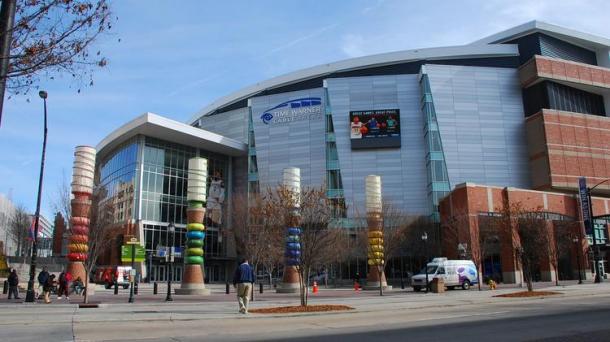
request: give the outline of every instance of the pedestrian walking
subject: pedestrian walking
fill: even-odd
[[[51,303],[50,296],[50,294],[52,290],[55,285],[55,276],[56,275],[52,274],[47,278],[47,280],[43,286],[43,292],[44,302],[47,304]]]
[[[38,290],[35,296],[36,298],[40,298],[40,297],[44,291],[43,288],[47,281],[49,277],[49,274],[47,270],[47,269],[46,265],[39,274],[37,279],[39,284],[38,289]]]
[[[65,295],[67,300],[69,300],[69,293],[71,278],[71,274],[67,271],[62,271],[59,276],[59,282],[58,299],[62,299],[62,296]]]
[[[10,301],[11,297],[14,297],[14,299],[20,299],[18,291],[19,278],[15,269],[12,269],[10,274],[8,278],[8,283],[9,287],[8,298]]]
[[[237,287],[237,293],[239,308],[239,312],[243,314],[248,314],[248,305],[253,286],[255,279],[253,268],[249,265],[247,259],[243,259],[240,264],[235,271],[233,282],[234,287]]]

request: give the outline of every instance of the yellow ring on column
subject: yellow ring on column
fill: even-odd
[[[202,248],[188,248],[187,251],[187,256],[203,256],[204,252]]]
[[[201,223],[190,223],[186,225],[187,231],[203,231],[205,230],[205,226]]]

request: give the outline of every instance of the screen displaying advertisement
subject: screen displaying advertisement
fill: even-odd
[[[382,110],[350,111],[350,131],[351,149],[357,149],[396,147],[401,147],[400,130],[400,117],[398,109],[386,109]]]

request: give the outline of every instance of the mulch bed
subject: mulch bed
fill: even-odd
[[[492,297],[496,297],[515,298],[532,297],[549,296],[554,295],[563,294],[559,292],[547,291],[521,291],[523,292],[519,292],[506,294],[496,295]]]
[[[294,313],[317,312],[339,311],[354,310],[354,308],[344,305],[309,305],[307,306],[294,306],[274,307],[270,308],[250,309],[249,312],[252,313],[270,314],[283,313]]]

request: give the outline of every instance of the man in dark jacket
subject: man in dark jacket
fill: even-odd
[[[237,293],[239,308],[239,312],[243,314],[248,314],[248,307],[249,297],[252,290],[255,277],[253,269],[248,263],[248,259],[243,259],[242,261],[235,271],[233,281],[233,285],[237,287]]]
[[[47,267],[45,266],[39,274],[37,279],[39,283],[38,294],[35,296],[38,297],[44,291],[43,288],[47,282],[47,281],[49,278],[49,274],[47,270]]]
[[[20,299],[18,292],[18,287],[19,281],[18,276],[15,269],[12,269],[12,270],[8,278],[9,289],[8,296],[9,301],[13,295],[15,300],[16,299]]]

